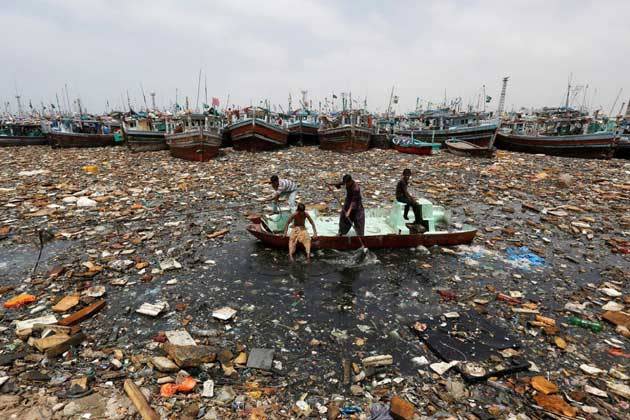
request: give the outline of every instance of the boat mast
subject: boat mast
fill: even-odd
[[[568,110],[569,104],[569,98],[570,94],[572,77],[572,73],[571,72],[568,81],[567,91],[565,105],[565,110]]]
[[[612,117],[612,114],[615,106],[623,90],[623,88],[620,88],[620,89],[617,96],[616,97],[614,102],[609,113],[609,117],[613,118]]]
[[[487,100],[486,92],[486,88],[484,83],[483,88],[483,95],[482,99],[483,105],[483,112],[485,115],[486,109],[486,98]]]
[[[149,112],[148,111],[148,106],[147,104],[145,92],[144,92],[142,83],[140,83],[141,90],[143,97],[143,101],[145,105],[145,111]]]
[[[195,111],[198,112],[199,108],[198,107],[199,98],[200,94],[200,82],[202,69],[200,68],[198,79],[198,85],[197,94]]]
[[[204,73],[204,85],[205,97],[204,108],[205,110],[205,106],[209,106],[208,104],[208,100],[207,83],[207,73]]]
[[[505,76],[502,81],[502,86],[499,103],[497,111],[498,122],[497,127],[492,137],[488,146],[489,149],[492,150],[496,137],[498,131],[501,125],[502,119],[501,121],[501,116],[505,102],[507,83],[509,79],[509,76]]]
[[[394,85],[392,85],[392,87],[390,95],[388,107],[387,112],[387,117],[389,120],[390,116],[390,115],[392,103],[394,92]]]

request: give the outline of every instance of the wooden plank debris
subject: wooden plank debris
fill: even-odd
[[[71,348],[69,347],[75,346],[79,344],[86,339],[85,333],[80,332],[69,337],[64,341],[46,350],[46,357],[54,357],[64,353],[65,352]]]
[[[66,326],[70,326],[76,324],[93,315],[99,311],[105,306],[106,302],[105,300],[99,300],[82,309],[59,321],[57,325]]]
[[[149,404],[145,397],[135,383],[131,379],[127,379],[124,383],[124,389],[127,395],[130,399],[138,411],[141,416],[144,420],[160,420],[159,416],[153,409]]]

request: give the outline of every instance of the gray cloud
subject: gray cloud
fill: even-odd
[[[620,88],[624,90],[617,107],[630,96],[629,70],[630,2],[569,0],[513,2],[509,1],[346,1],[282,0],[204,1],[200,0],[100,1],[63,0],[7,1],[0,10],[1,57],[0,76],[0,101],[13,100],[16,83],[24,99],[48,104],[67,82],[72,96],[80,96],[91,111],[103,111],[106,100],[120,108],[122,94],[128,90],[137,106],[141,104],[140,82],[146,91],[155,91],[161,106],[174,101],[176,88],[195,102],[199,68],[207,74],[209,95],[243,105],[266,98],[285,106],[289,92],[295,97],[305,88],[314,99],[349,89],[361,102],[367,96],[369,108],[385,109],[392,84],[396,85],[401,112],[412,107],[417,97],[437,103],[446,95],[474,103],[484,83],[490,96],[498,98],[501,76],[511,75],[506,106],[561,105],[569,72],[573,72],[575,84],[590,84],[587,102],[608,112]]]

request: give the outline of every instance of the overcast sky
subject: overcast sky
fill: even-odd
[[[0,9],[0,101],[10,100],[14,111],[16,85],[26,104],[51,103],[67,82],[71,99],[79,96],[91,112],[103,112],[107,99],[113,108],[121,108],[121,93],[128,91],[136,106],[142,105],[141,82],[146,93],[154,91],[160,107],[174,102],[176,88],[194,103],[197,96],[197,79],[200,68],[207,75],[208,95],[218,97],[223,107],[229,94],[231,103],[246,105],[267,98],[286,107],[289,92],[296,99],[303,88],[315,102],[328,95],[348,90],[372,109],[386,109],[392,84],[400,98],[399,111],[411,110],[419,96],[423,103],[443,101],[445,91],[448,98],[461,97],[464,104],[475,104],[483,84],[493,99],[488,108],[496,109],[502,77],[509,74],[506,107],[559,106],[563,101],[570,72],[576,85],[589,85],[586,102],[608,113],[620,88],[624,88],[615,110],[630,98],[630,0],[606,1],[563,0],[491,1],[458,0],[421,1],[259,0],[119,0],[3,0]],[[578,94],[574,104],[581,105],[584,92]]]

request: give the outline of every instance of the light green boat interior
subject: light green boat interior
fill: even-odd
[[[412,209],[409,210],[408,219],[404,219],[404,210],[405,204],[394,201],[391,208],[378,208],[365,210],[366,221],[365,226],[365,236],[370,236],[394,234],[406,235],[410,233],[407,223],[414,223],[414,214]],[[439,230],[447,227],[450,216],[443,207],[434,205],[426,199],[419,199],[418,201],[422,208],[422,224],[426,230],[425,234],[445,233],[447,230]],[[323,216],[316,210],[307,210],[316,225],[319,236],[335,236],[338,232],[339,215]],[[269,229],[275,233],[282,233],[291,214],[287,207],[276,214],[262,217]],[[312,226],[306,221],[307,229],[312,236]],[[357,234],[352,228],[349,233],[350,237]]]

